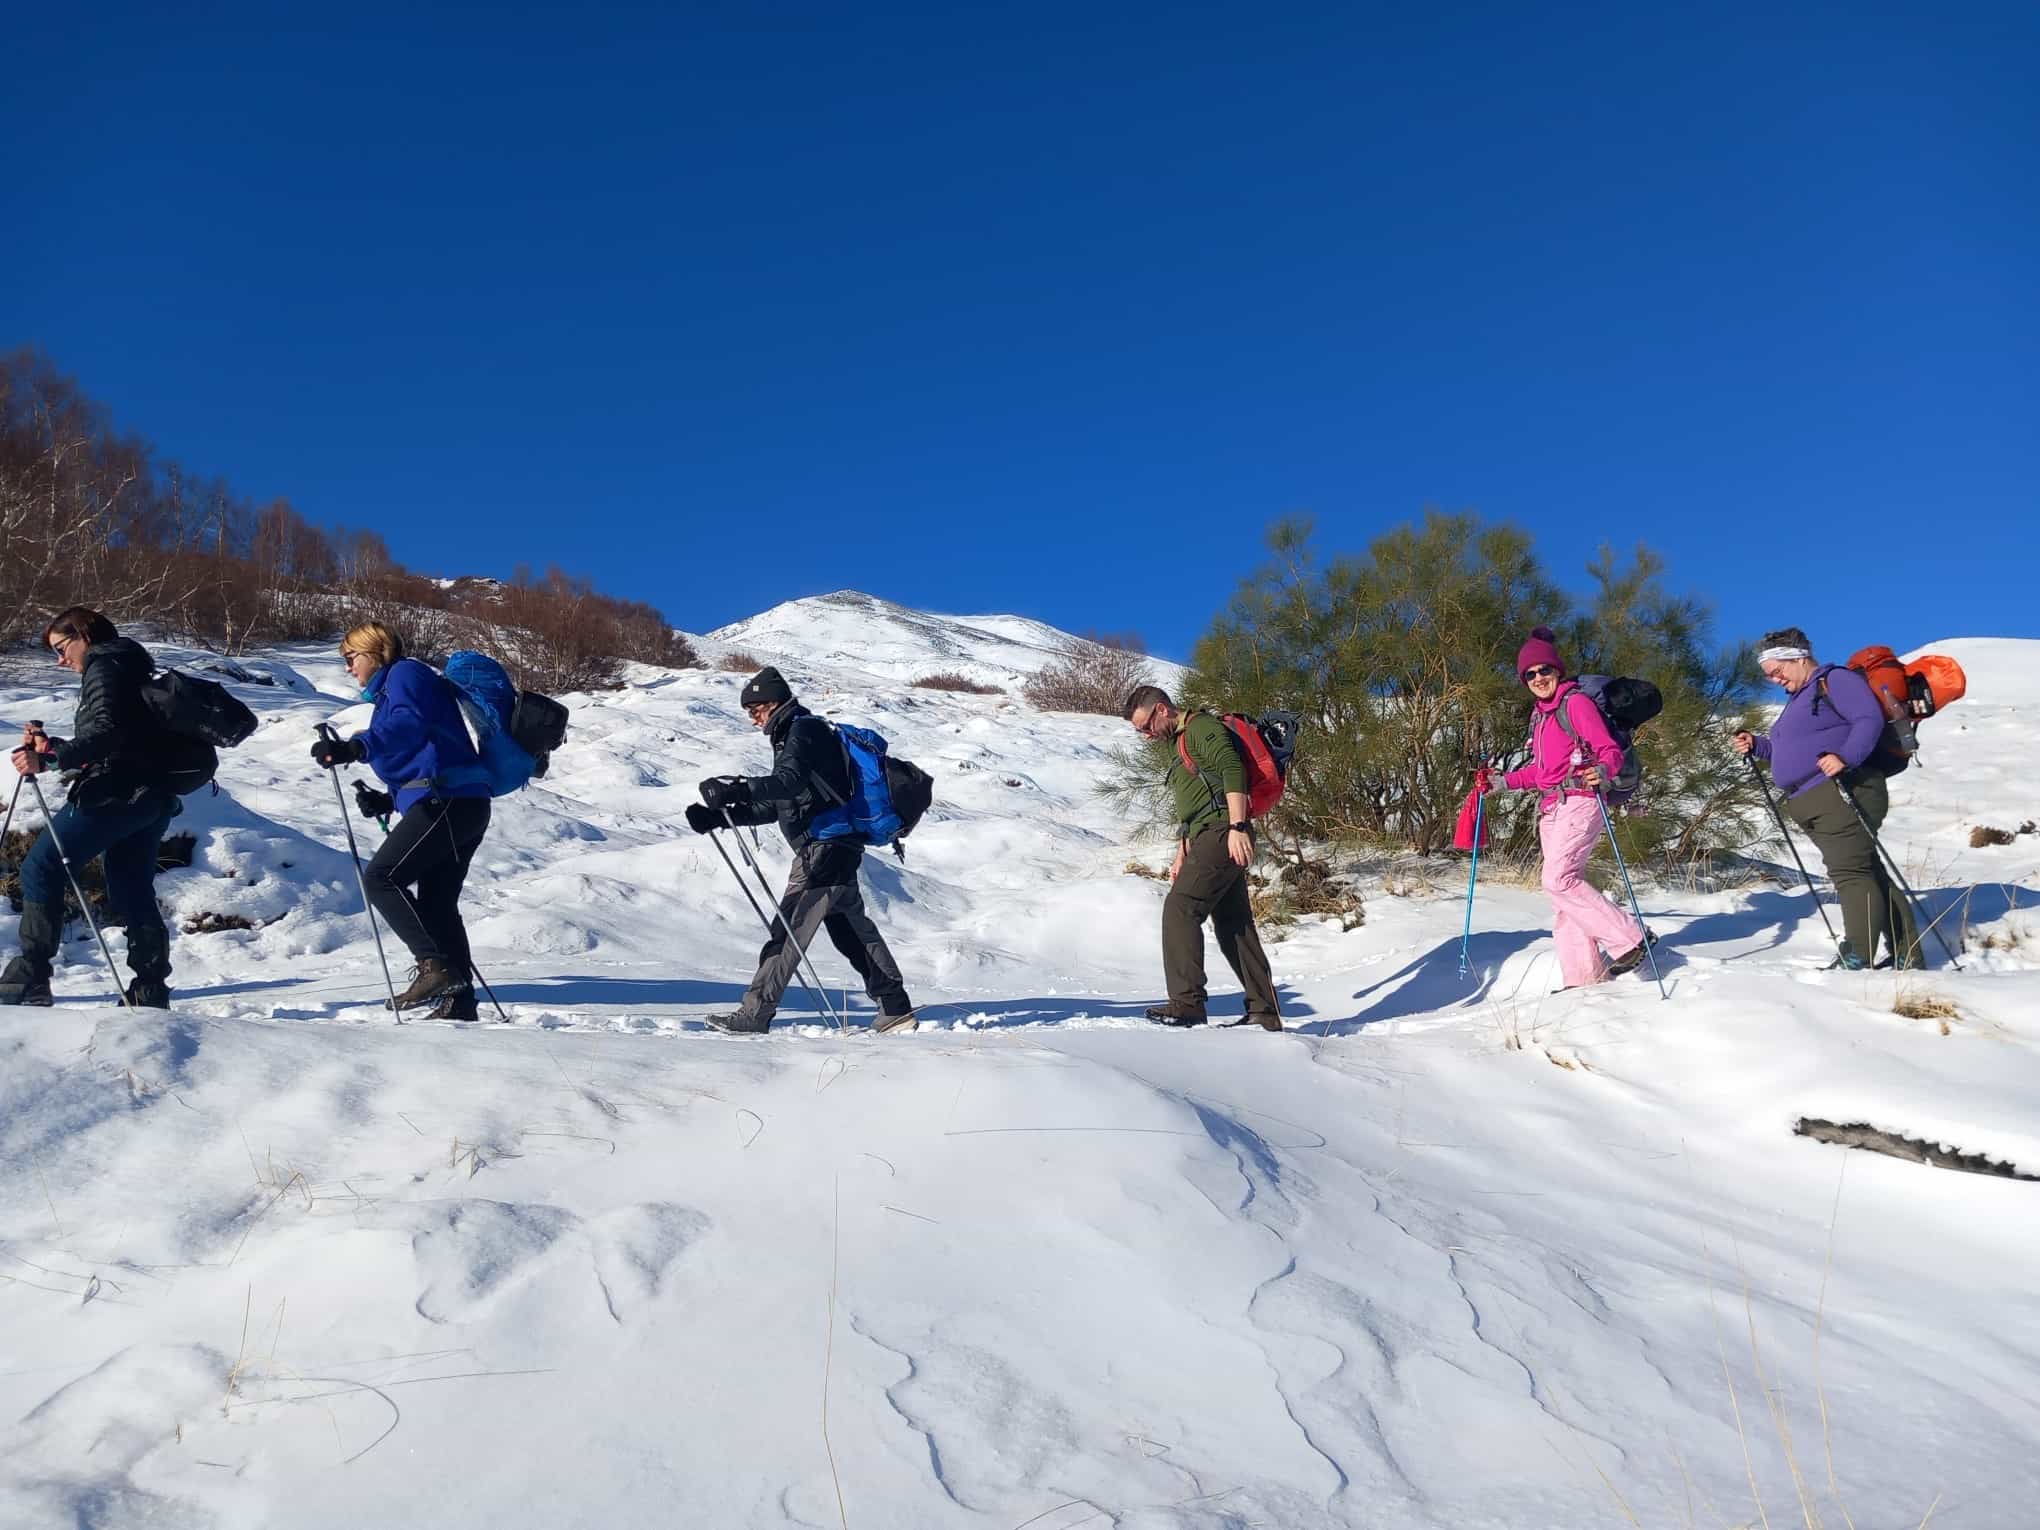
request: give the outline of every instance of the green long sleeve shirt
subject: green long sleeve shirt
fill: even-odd
[[[1224,794],[1248,792],[1246,764],[1228,726],[1217,716],[1202,712],[1186,713],[1178,736],[1197,767],[1196,775],[1184,768],[1176,740],[1172,738],[1167,780],[1181,837],[1191,838],[1209,824],[1230,822]]]

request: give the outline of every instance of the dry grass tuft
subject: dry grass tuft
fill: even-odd
[[[1975,849],[2012,844],[2016,836],[2014,832],[1986,825],[1977,825],[1971,829],[1968,842],[1971,849]]]
[[[225,914],[207,910],[199,913],[185,920],[180,928],[185,935],[196,935],[229,931],[254,929],[259,927],[255,921],[237,914]]]
[[[1169,880],[1167,870],[1153,868],[1138,860],[1129,860],[1124,867],[1125,874],[1152,880],[1165,882]]]
[[[1901,985],[1894,994],[1891,1012],[1909,1019],[1945,1021],[1958,1018],[1960,1013],[1956,1005],[1944,996],[1909,985]],[[1943,1034],[1949,1034],[1945,1022],[1942,1027]]]
[[[1022,688],[1023,698],[1040,710],[1120,716],[1127,696],[1138,686],[1150,682],[1151,676],[1143,644],[1137,636],[1094,635],[1071,640],[1062,656],[1026,680]]]
[[[764,667],[754,656],[746,652],[734,651],[721,656],[716,666],[721,672],[751,674]]]
[[[921,677],[911,682],[911,687],[953,693],[985,696],[1006,694],[1001,687],[980,683],[963,674],[955,672],[942,672]]]

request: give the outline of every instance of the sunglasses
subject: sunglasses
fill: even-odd
[[[1561,672],[1557,667],[1548,665],[1537,665],[1526,669],[1523,673],[1523,677],[1526,681],[1547,678],[1557,678]]]
[[[70,642],[75,640],[75,636],[63,636],[50,645],[50,651],[54,659],[61,661]]]

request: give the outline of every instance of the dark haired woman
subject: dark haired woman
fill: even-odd
[[[1579,987],[1634,969],[1646,957],[1645,931],[1628,912],[1609,902],[1582,874],[1604,831],[1598,792],[1621,771],[1623,755],[1594,702],[1569,679],[1550,628],[1537,627],[1519,651],[1516,670],[1533,699],[1530,762],[1503,776],[1507,788],[1541,793],[1538,818],[1543,884],[1554,908],[1554,940],[1565,987]]]
[[[137,1007],[168,1008],[168,934],[152,886],[161,838],[180,807],[155,743],[158,727],[139,690],[155,667],[146,649],[118,634],[113,624],[96,610],[76,605],[60,613],[45,629],[44,642],[59,665],[80,675],[80,691],[70,738],[54,737],[29,724],[11,758],[18,773],[32,776],[53,767],[72,776],[66,801],[24,859],[19,872],[23,898],[19,953],[0,974],[0,1004],[50,1005],[50,980],[61,934],[67,877],[57,843],[76,868],[101,858],[109,908],[126,929],[128,963],[135,976],[125,995]]]
[[[375,910],[410,951],[418,967],[411,984],[395,996],[400,1010],[439,1001],[432,1017],[470,1022],[478,1019],[468,935],[457,905],[469,868],[491,820],[489,787],[448,682],[428,665],[405,656],[399,635],[378,621],[357,625],[344,636],[339,650],[349,672],[375,706],[369,726],[349,740],[319,738],[312,747],[313,759],[328,770],[352,761],[366,762],[390,790],[378,793],[357,785],[357,806],[365,818],[403,815],[363,871],[367,894]]]
[[[1739,752],[1767,762],[1785,801],[1785,810],[1818,849],[1842,907],[1846,939],[1837,964],[1854,970],[1873,961],[1880,936],[1888,942],[1898,967],[1922,968],[1918,933],[1908,901],[1891,883],[1872,835],[1888,815],[1889,799],[1885,777],[1867,766],[1887,725],[1885,711],[1864,677],[1844,666],[1818,663],[1805,632],[1790,626],[1764,635],[1758,661],[1766,679],[1786,690],[1789,699],[1767,734],[1736,733],[1733,743]]]

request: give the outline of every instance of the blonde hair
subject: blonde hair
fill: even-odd
[[[402,640],[393,630],[380,622],[370,621],[358,625],[348,630],[341,641],[342,655],[350,651],[367,655],[375,659],[378,669],[386,667],[405,656]]]

